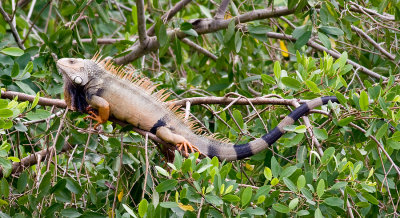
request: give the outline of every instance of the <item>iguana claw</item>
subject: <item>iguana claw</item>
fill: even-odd
[[[177,147],[179,151],[183,151],[182,150],[183,147],[184,149],[185,154],[189,154],[188,151],[188,146],[189,148],[191,152],[191,153],[198,152],[201,154],[201,151],[195,146],[191,144],[189,143],[191,142],[184,141],[186,142],[176,144]]]
[[[96,125],[95,123],[94,129],[98,129],[96,128],[101,124],[105,122],[101,117],[101,116],[98,115],[94,112],[90,110],[86,112],[89,114],[89,115],[83,118],[84,119],[91,119],[97,121]]]

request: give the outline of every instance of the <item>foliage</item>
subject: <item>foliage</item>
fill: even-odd
[[[127,49],[138,41],[138,16],[136,3],[127,0],[109,1],[31,1],[21,0],[13,11],[14,0],[5,0],[0,5],[7,14],[15,18],[17,33],[24,46],[19,46],[9,22],[4,16],[0,20],[0,80],[2,90],[10,90],[36,96],[32,102],[0,99],[0,127],[2,143],[0,147],[0,164],[3,177],[0,181],[0,203],[1,217],[63,216],[68,217],[169,217],[278,216],[334,217],[357,216],[396,216],[399,201],[397,168],[400,163],[399,60],[398,38],[400,3],[393,0],[364,2],[309,0],[230,1],[225,19],[270,6],[285,6],[296,10],[285,16],[236,24],[232,21],[227,27],[209,34],[199,34],[192,19],[205,18],[212,19],[221,2],[199,0],[186,5],[169,23],[160,17],[178,1],[146,1],[147,30],[153,25],[160,49],[131,62],[132,66],[147,76],[161,88],[170,90],[174,95],[170,99],[200,96],[223,96],[227,94],[244,98],[262,96],[304,99],[333,95],[339,99],[342,106],[330,103],[314,113],[308,115],[312,125],[311,135],[306,120],[286,128],[288,132],[269,149],[244,160],[231,162],[221,162],[216,158],[199,158],[197,153],[184,158],[176,150],[174,161],[168,162],[162,158],[162,149],[129,129],[108,121],[100,132],[90,129],[91,122],[83,119],[86,115],[39,104],[39,97],[63,98],[62,78],[55,66],[55,59],[63,57],[90,57],[99,49],[103,55],[117,58],[127,54]],[[274,127],[288,111],[285,107],[269,105],[207,105],[190,107],[191,112],[210,133],[217,133],[236,143],[243,143],[261,136]],[[216,56],[215,60],[168,33],[173,29],[179,29],[191,40]],[[12,169],[32,153],[36,164],[23,170]],[[42,161],[39,152],[54,148],[57,154],[51,153]],[[355,31],[354,27],[363,29],[378,46]],[[279,33],[293,37],[293,41],[275,37],[270,33]],[[374,71],[383,78],[372,77],[366,70]],[[323,50],[311,46],[310,42],[317,43]],[[394,59],[383,53],[382,49],[393,55]],[[336,52],[339,57],[333,58],[330,52]],[[65,152],[69,144],[73,148]]]

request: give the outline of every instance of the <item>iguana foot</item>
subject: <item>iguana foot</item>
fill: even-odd
[[[91,111],[87,111],[87,112],[89,115],[83,118],[86,119],[91,119],[97,121],[97,122],[94,127],[94,129],[98,129],[96,128],[101,124],[105,122],[101,117],[101,116],[98,115],[94,112],[90,110]]]
[[[188,146],[189,148],[191,152],[191,153],[198,152],[201,154],[200,150],[195,146],[191,144],[189,143],[191,142],[186,141],[185,142],[179,143],[176,144],[176,147],[177,145],[179,151],[182,151],[182,148],[184,148],[184,152],[187,154],[189,154],[188,151]]]

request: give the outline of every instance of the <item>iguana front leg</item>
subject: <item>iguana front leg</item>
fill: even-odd
[[[89,119],[89,118],[94,120],[97,121],[97,122],[94,127],[95,130],[100,124],[104,123],[108,120],[110,113],[109,103],[104,99],[98,96],[92,96],[89,102],[89,103],[93,108],[97,108],[98,112],[98,114],[90,110],[87,112],[91,115],[86,116],[84,119]]]
[[[192,153],[197,152],[198,152],[201,154],[200,150],[195,146],[190,143],[187,139],[180,135],[174,133],[168,128],[164,126],[158,128],[156,134],[158,137],[167,142],[169,142],[177,146],[179,151],[180,149],[182,152],[182,148],[184,148],[184,151],[187,153],[185,154],[189,154],[188,149],[189,148]]]

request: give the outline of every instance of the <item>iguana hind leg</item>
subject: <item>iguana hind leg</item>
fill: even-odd
[[[168,128],[164,126],[163,127],[159,127],[157,130],[156,135],[163,140],[171,143],[177,146],[178,150],[183,151],[182,149],[184,149],[184,152],[186,152],[186,154],[189,154],[188,149],[189,148],[192,153],[197,152],[198,152],[201,154],[200,150],[195,146],[190,143],[187,139],[180,135],[174,133]]]

